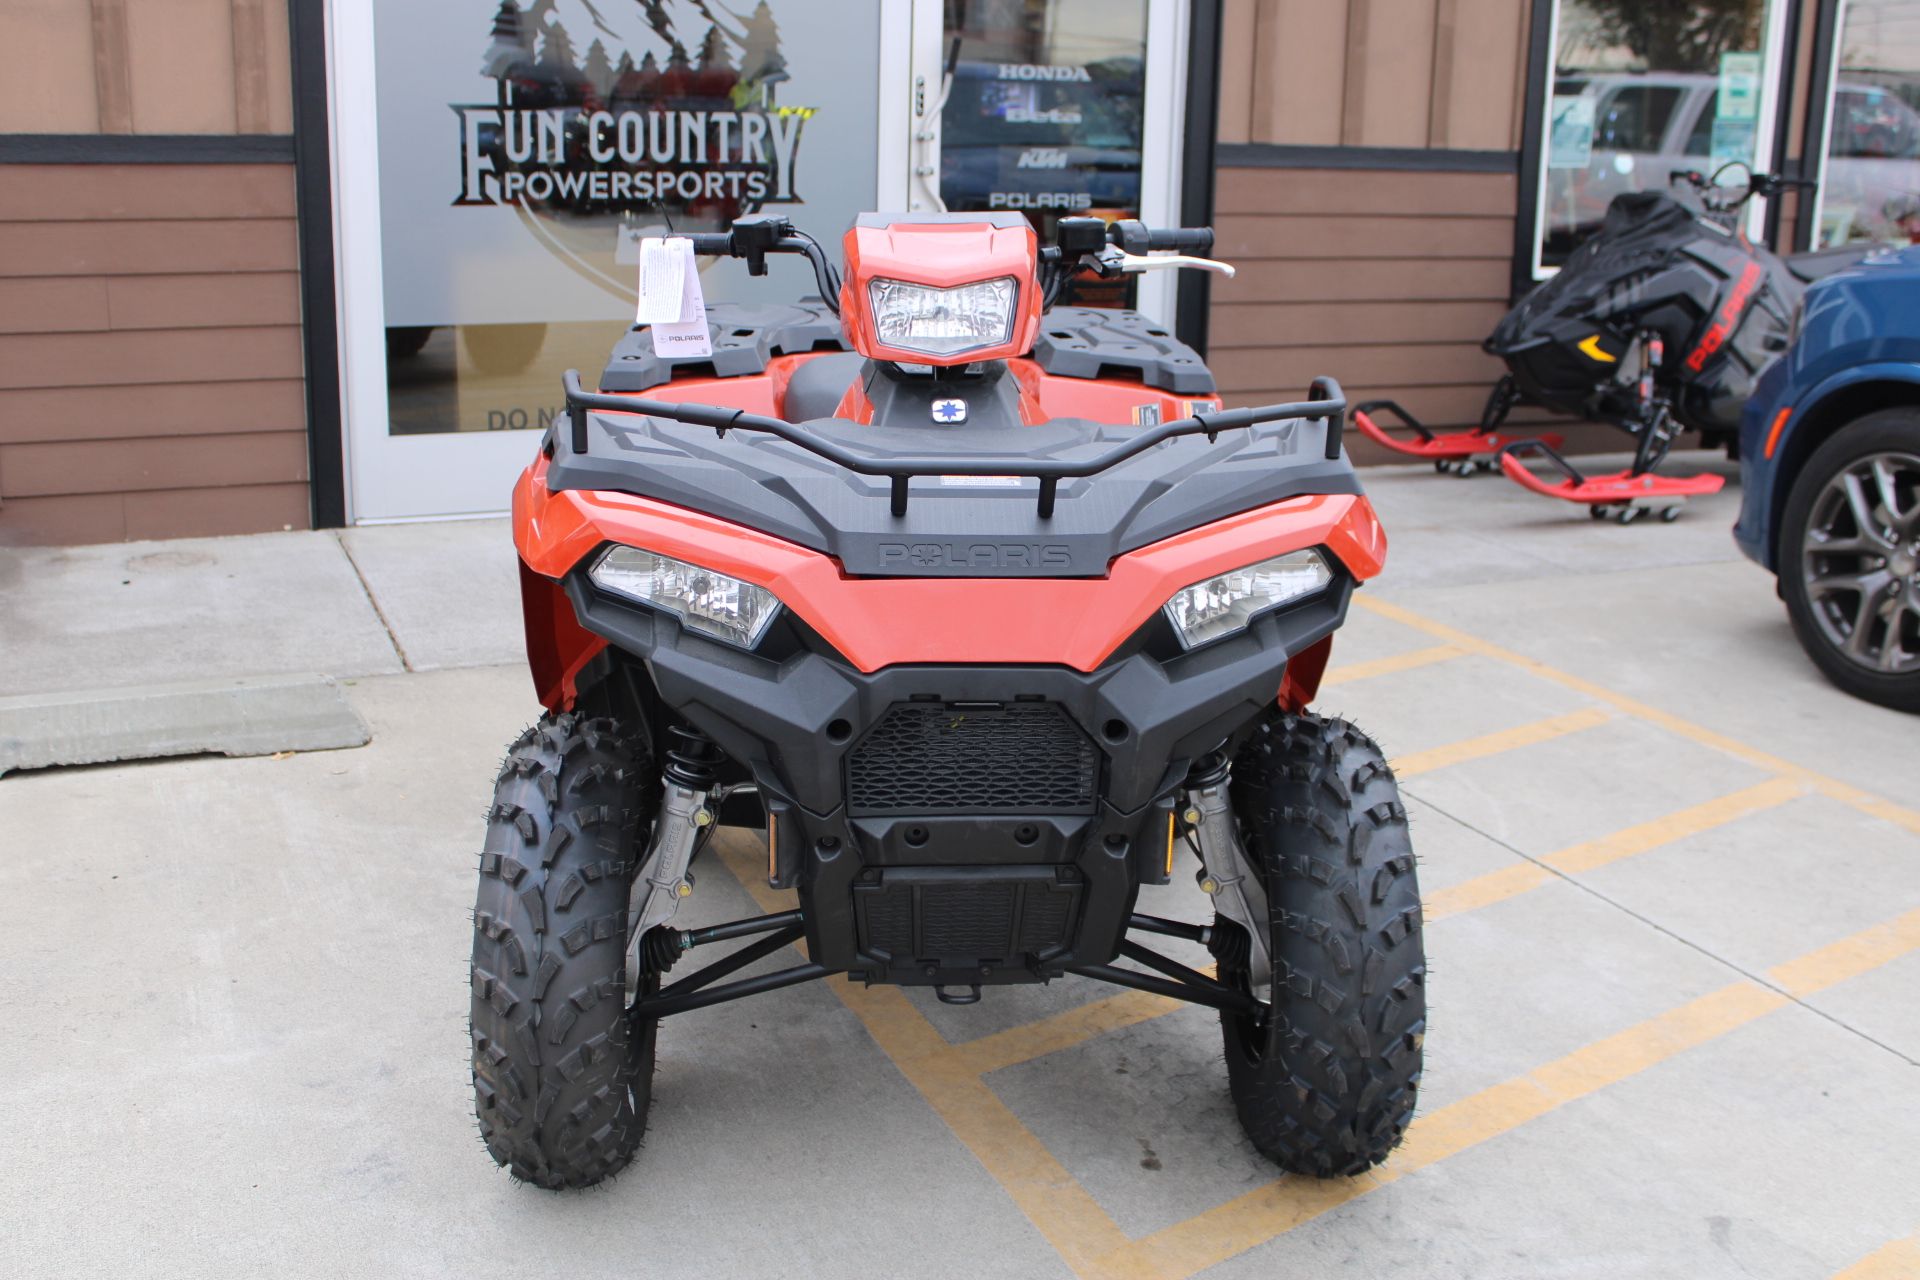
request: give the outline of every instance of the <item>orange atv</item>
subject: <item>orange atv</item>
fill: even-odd
[[[1358,1174],[1386,1157],[1407,1126],[1420,1076],[1425,1009],[1421,909],[1405,812],[1383,752],[1353,725],[1308,711],[1353,589],[1381,570],[1386,540],[1342,448],[1343,393],[1322,378],[1303,402],[1223,410],[1201,359],[1138,313],[1051,307],[1070,274],[1205,266],[1212,233],[1067,218],[1047,247],[1018,215],[862,216],[846,237],[844,282],[813,239],[770,216],[690,239],[695,252],[744,258],[755,275],[778,253],[808,258],[821,294],[791,306],[711,308],[711,354],[661,357],[645,328],[623,337],[593,393],[566,375],[567,411],[520,480],[513,499],[529,658],[545,715],[513,744],[499,774],[479,878],[472,966],[473,1082],[485,1145],[516,1177],[550,1189],[597,1183],[633,1158],[647,1120],[658,1025],[672,1015],[831,975],[933,988],[942,1000],[970,1004],[991,986],[1085,976],[1218,1009],[1229,1087],[1253,1143],[1286,1169],[1324,1176]],[[765,831],[769,882],[797,890],[797,910],[698,929],[672,925],[710,835],[723,823]],[[1211,918],[1191,924],[1141,910],[1142,889],[1168,884],[1182,843],[1197,856]],[[1213,963],[1196,969],[1142,943],[1156,934],[1207,948]],[[803,942],[807,962],[742,979],[746,965]],[[739,938],[747,944],[701,967],[712,947]]]

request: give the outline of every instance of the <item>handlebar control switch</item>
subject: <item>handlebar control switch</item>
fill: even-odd
[[[1107,224],[1101,219],[1093,217],[1068,217],[1060,219],[1056,227],[1056,242],[1063,257],[1071,261],[1084,255],[1098,253],[1107,243]]]
[[[732,256],[746,259],[750,276],[762,276],[767,273],[766,254],[776,250],[782,238],[793,235],[793,225],[789,219],[778,215],[763,214],[737,219],[732,224]]]

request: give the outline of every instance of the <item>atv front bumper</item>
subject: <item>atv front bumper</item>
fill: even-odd
[[[1038,981],[1115,958],[1140,884],[1166,882],[1171,871],[1175,800],[1190,767],[1273,707],[1290,657],[1326,638],[1343,621],[1353,583],[1343,572],[1318,596],[1255,620],[1246,631],[1189,653],[1139,635],[1093,671],[1058,665],[896,665],[865,673],[837,656],[806,647],[777,659],[741,651],[682,629],[674,618],[600,592],[578,570],[564,582],[580,624],[644,666],[660,699],[751,772],[769,814],[771,878],[799,890],[813,961],[879,982],[948,985]]]

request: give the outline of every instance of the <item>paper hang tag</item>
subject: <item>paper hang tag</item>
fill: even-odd
[[[691,241],[683,237],[647,238],[641,242],[639,296],[635,323],[649,325],[655,355],[665,358],[709,358],[713,353],[698,269],[695,263]]]

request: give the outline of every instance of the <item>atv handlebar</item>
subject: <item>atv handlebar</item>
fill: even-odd
[[[1204,434],[1211,443],[1222,431],[1248,429],[1262,423],[1294,418],[1326,421],[1325,458],[1330,461],[1340,458],[1347,401],[1338,381],[1328,376],[1314,379],[1307,400],[1201,413],[1148,428],[1089,459],[1073,460],[972,452],[900,456],[879,460],[852,450],[806,425],[718,406],[586,392],[577,370],[567,370],[563,379],[573,454],[584,456],[589,452],[587,421],[589,412],[618,412],[656,417],[713,429],[723,439],[728,429],[767,433],[859,474],[887,477],[891,482],[891,511],[896,518],[906,514],[910,480],[917,475],[1030,476],[1039,480],[1039,516],[1045,520],[1053,515],[1059,480],[1092,476],[1173,438]]]

